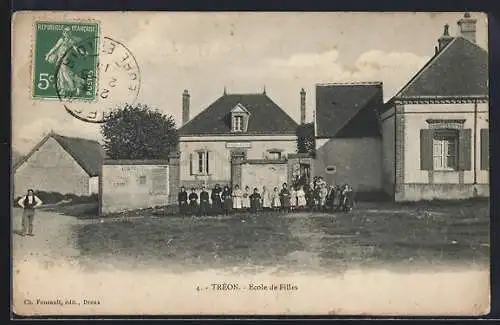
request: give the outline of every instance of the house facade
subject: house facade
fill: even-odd
[[[360,192],[376,192],[382,190],[382,141],[378,113],[383,104],[382,82],[367,82],[365,83],[341,83],[316,85],[316,107],[315,122],[316,154],[313,164],[314,175],[323,177],[328,184],[341,184],[348,183]]]
[[[14,197],[23,196],[30,187],[36,191],[55,192],[63,194],[72,194],[84,196],[98,193],[100,168],[104,156],[104,152],[101,146],[97,141],[63,136],[51,132],[46,136],[23,158],[13,168],[13,189]]]
[[[297,130],[298,124],[264,92],[253,94],[224,94],[194,118],[189,121],[189,108],[190,96],[187,90],[183,92],[183,126],[179,129],[180,169],[180,185],[188,188],[203,185],[212,186],[217,183],[224,185],[242,185],[241,169],[235,169],[235,162],[239,165],[252,164],[261,166],[259,174],[270,184],[279,185],[285,178],[280,174],[275,172],[280,164],[285,164],[289,155],[297,153]],[[256,168],[247,167],[250,171]]]
[[[383,189],[396,200],[445,199],[457,199],[478,196],[489,196],[489,156],[488,55],[486,51],[475,43],[475,21],[467,13],[458,22],[460,34],[455,37],[450,36],[449,25],[445,25],[443,34],[438,40],[434,55],[430,60],[384,107],[381,113],[383,169]]]

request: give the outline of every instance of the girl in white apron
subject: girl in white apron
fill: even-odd
[[[246,185],[245,190],[242,195],[242,208],[245,210],[249,210],[251,206],[250,201],[250,195],[251,195],[249,186],[247,186]]]
[[[277,187],[275,187],[272,194],[271,195],[271,204],[274,211],[278,211],[279,210],[281,206],[280,199],[280,194]]]
[[[262,207],[265,211],[266,210],[270,208],[271,208],[271,201],[270,194],[267,189],[266,186],[263,186],[262,197]]]
[[[306,207],[307,203],[305,195],[305,190],[304,192],[303,186],[300,186],[296,193],[297,199],[297,205],[298,209],[302,210],[303,209]]]
[[[292,186],[290,190],[290,207],[291,211],[294,211],[297,206],[297,192],[294,186]]]
[[[233,209],[237,211],[240,211],[242,208],[242,196],[243,194],[241,190],[238,185],[235,185],[234,189],[232,193],[233,203]]]

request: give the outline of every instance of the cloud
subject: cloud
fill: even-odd
[[[274,85],[296,83],[298,87],[313,86],[318,83],[349,82],[380,81],[384,83],[384,92],[386,100],[393,96],[429,59],[429,57],[416,55],[408,52],[386,52],[379,50],[370,50],[361,54],[350,67],[339,62],[341,54],[336,48],[320,53],[299,53],[286,58],[276,59],[271,59],[261,66],[245,67],[240,67],[236,73],[251,79],[258,78],[259,74],[263,78],[272,78]]]
[[[288,58],[284,59],[274,59],[270,60],[270,64],[272,67],[285,68],[301,68],[322,67],[335,64],[339,55],[338,50],[334,49],[321,53],[301,53],[295,54]]]

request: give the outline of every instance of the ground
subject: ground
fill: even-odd
[[[423,204],[361,203],[352,213],[314,213],[242,215],[207,217],[196,217],[164,216],[146,212],[135,218],[115,218],[105,219],[101,223],[99,218],[78,218],[69,208],[50,208],[37,211],[35,223],[36,237],[14,236],[14,259],[19,260],[33,254],[45,258],[49,264],[61,258],[77,261],[84,268],[104,268],[108,267],[128,269],[159,267],[176,271],[210,268],[255,271],[270,267],[277,270],[315,272],[337,269],[344,269],[354,266],[372,267],[389,266],[393,267],[429,264],[446,267],[451,264],[468,265],[487,265],[489,261],[489,203],[485,201],[465,201],[449,203]],[[14,231],[20,227],[20,209],[14,209]],[[73,210],[82,217],[87,208],[80,205]]]

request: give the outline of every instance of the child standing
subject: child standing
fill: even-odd
[[[273,192],[271,195],[271,204],[272,208],[274,211],[278,211],[279,210],[281,206],[280,201],[280,197],[277,186],[276,188],[275,186]]]
[[[243,210],[247,211],[249,210],[251,206],[250,201],[250,195],[251,195],[249,186],[246,186],[242,196],[242,206]]]
[[[281,204],[283,211],[288,212],[290,209],[290,192],[288,188],[286,183],[283,183],[282,188],[280,194]]]
[[[272,194],[268,192],[266,186],[263,186],[263,191],[261,197],[262,195],[262,207],[265,211],[266,210],[270,208],[271,208],[271,201],[270,194]]]
[[[293,185],[290,189],[290,209],[292,212],[296,209],[297,205],[297,191],[296,191],[294,186]]]
[[[320,200],[319,204],[320,210],[324,212],[326,208],[326,201],[328,193],[328,189],[326,183],[322,183],[320,186],[320,189],[319,194]]]
[[[231,212],[233,205],[232,198],[232,194],[228,186],[225,186],[221,194],[221,199],[223,203],[223,206],[225,215],[229,215]]]
[[[235,185],[234,189],[232,193],[233,205],[233,209],[237,211],[240,211],[242,208],[242,196],[243,194],[241,190],[238,185]]]
[[[192,188],[188,198],[189,200],[190,211],[192,215],[195,215],[198,209],[198,204],[197,199],[198,201],[198,195],[195,190],[195,188]]]
[[[307,205],[306,196],[303,186],[300,186],[296,193],[297,199],[297,207],[299,210],[303,210],[306,206]]]
[[[251,211],[253,213],[255,213],[260,210],[261,195],[259,193],[257,188],[254,188],[253,194],[250,195],[250,199]]]

